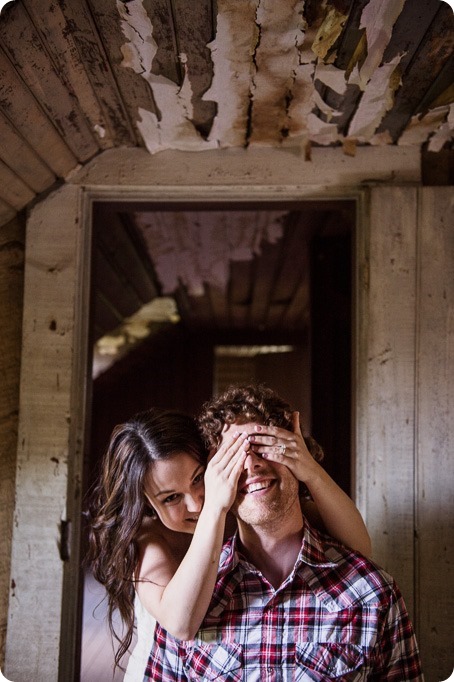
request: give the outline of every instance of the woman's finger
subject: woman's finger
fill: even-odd
[[[235,432],[232,436],[230,440],[225,443],[223,443],[211,459],[210,463],[212,466],[217,464],[225,458],[229,458],[233,456],[243,444],[246,440],[247,434],[239,432]]]

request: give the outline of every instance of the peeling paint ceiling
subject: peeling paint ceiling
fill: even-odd
[[[104,150],[122,146],[143,147],[153,154],[165,149],[201,151],[216,148],[260,146],[302,148],[309,160],[311,145],[339,147],[339,154],[353,155],[358,145],[414,145],[434,152],[453,148],[453,53],[454,21],[451,7],[440,0],[281,0],[277,3],[270,0],[92,0],[12,0],[0,13],[0,224]]]
[[[112,148],[141,147],[157,158],[162,150],[184,150],[203,154],[204,150],[260,147],[294,149],[310,164],[313,147],[333,147],[340,156],[354,156],[359,146],[410,146],[436,156],[453,153],[454,107],[454,14],[448,3],[435,0],[141,0],[11,0],[0,13],[0,226],[103,152]],[[131,319],[157,297],[174,296],[180,318],[192,327],[277,329],[279,325],[308,332],[308,238],[293,253],[296,223],[304,234],[321,234],[328,223],[352,224],[352,214],[332,216],[332,209],[302,211],[297,219],[289,213],[249,211],[246,222],[240,212],[227,214],[113,212],[103,207],[99,218],[110,226],[107,236],[100,229],[95,260],[95,339],[120,328],[131,339]],[[285,281],[282,265],[291,264],[295,253],[299,253],[299,277]]]

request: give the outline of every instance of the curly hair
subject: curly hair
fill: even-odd
[[[85,562],[91,569],[95,578],[105,587],[107,594],[109,627],[112,635],[119,643],[115,658],[115,665],[120,667],[120,661],[131,645],[134,627],[134,584],[133,579],[138,560],[138,547],[135,539],[145,516],[154,515],[144,494],[144,482],[147,474],[155,461],[169,459],[180,452],[191,453],[202,465],[206,463],[207,454],[194,418],[177,411],[150,409],[139,413],[126,422],[115,427],[113,431],[101,465],[101,473],[92,495],[86,515],[89,526],[89,548]],[[115,609],[119,611],[124,627],[120,636],[115,629],[113,617]]]
[[[209,450],[218,448],[221,440],[223,427],[227,424],[238,423],[256,422],[265,425],[276,426],[293,432],[293,422],[292,415],[294,411],[290,404],[278,396],[276,392],[264,384],[241,384],[228,387],[223,393],[204,404],[198,418],[199,427],[206,445]],[[316,440],[310,436],[303,436],[309,451],[316,461],[321,461],[324,455],[323,450]]]

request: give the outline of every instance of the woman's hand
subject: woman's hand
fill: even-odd
[[[208,463],[205,473],[205,499],[204,506],[208,505],[210,509],[215,509],[228,512],[236,497],[238,481],[241,474],[250,444],[246,433],[235,432],[229,440],[221,446]]]
[[[255,425],[255,434],[249,434],[249,442],[253,451],[267,460],[286,465],[298,480],[308,484],[312,477],[316,473],[319,466],[310,453],[304,440],[301,430],[299,418],[299,412],[293,412],[292,416],[294,432],[282,428],[264,425]]]

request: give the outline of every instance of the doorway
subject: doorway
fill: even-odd
[[[269,202],[266,206],[243,201],[240,206],[228,204],[145,204],[95,203],[93,210],[93,254],[91,336],[93,346],[116,318],[118,334],[123,317],[132,318],[138,305],[151,293],[157,298],[172,296],[177,303],[179,321],[149,321],[147,337],[123,350],[111,365],[93,380],[91,399],[91,424],[85,463],[85,491],[92,484],[112,427],[148,405],[180,409],[193,414],[210,395],[220,371],[243,379],[265,381],[302,412],[304,426],[324,446],[326,469],[350,495],[351,491],[351,453],[352,251],[356,207],[354,201],[308,202]],[[147,231],[143,225],[153,225],[153,216],[159,219],[154,233],[175,229],[173,243],[181,242],[182,227],[195,227],[203,245],[203,231],[216,218],[217,229],[229,241],[227,277],[224,289],[218,283],[205,282],[195,296],[190,290],[190,278],[177,277],[177,288],[168,292],[159,275],[160,265],[147,250]],[[88,612],[103,595],[95,592],[95,600],[86,602],[83,639],[90,637],[89,657],[110,674],[113,656],[99,610],[95,612],[104,660],[93,654],[96,635]],[[263,237],[256,248],[244,249],[246,229],[241,243],[232,239],[232,225],[236,225],[240,213],[249,226],[268,226],[270,214],[279,219],[278,229],[258,232]],[[97,681],[83,648],[81,682]],[[246,348],[260,348],[253,360],[245,358]],[[85,598],[95,587],[87,576]],[[287,352],[262,352],[269,347],[287,348]],[[229,257],[233,252],[238,256],[242,244],[242,260]],[[127,273],[133,271],[136,276],[128,280]],[[210,240],[214,230],[204,232]]]

